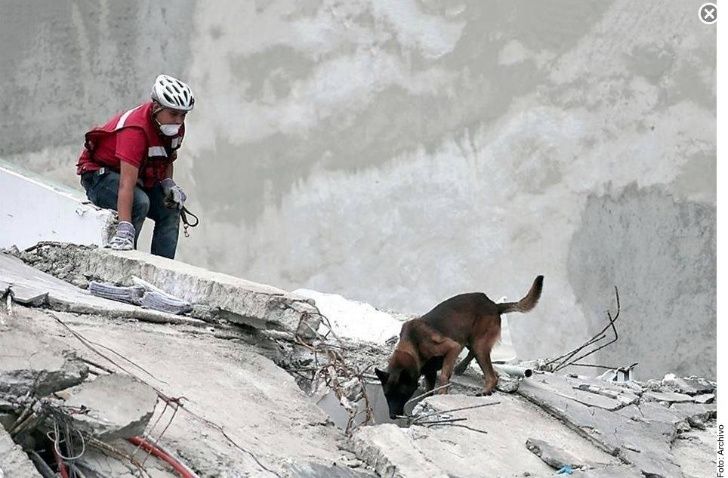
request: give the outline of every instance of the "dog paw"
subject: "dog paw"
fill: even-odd
[[[480,392],[475,396],[490,396],[493,394],[493,390],[485,390]]]

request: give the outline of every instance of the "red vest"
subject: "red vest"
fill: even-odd
[[[104,125],[93,129],[85,134],[85,145],[77,164],[77,174],[96,171],[102,167],[106,167],[117,172],[121,171],[119,158],[107,159],[96,158],[94,154],[94,147],[103,139],[125,128],[137,128],[143,131],[146,139],[146,157],[142,159],[141,165],[139,169],[139,178],[144,188],[150,188],[166,177],[167,166],[176,159],[176,151],[181,145],[184,134],[184,125],[181,126],[178,135],[171,137],[166,137],[159,132],[157,126],[152,118],[152,102],[147,102],[123,113],[117,114]]]

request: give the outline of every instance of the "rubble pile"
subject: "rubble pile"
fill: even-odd
[[[449,476],[470,477],[552,476],[558,473],[589,477],[702,477],[713,473],[717,384],[704,378],[667,375],[662,379],[637,382],[624,373],[605,373],[600,378],[548,371],[543,362],[496,364],[500,378],[497,394],[481,398],[482,378],[473,368],[454,378],[450,393],[422,398],[399,423],[389,421],[385,399],[372,371],[386,362],[392,348],[336,336],[325,316],[315,317],[315,304],[277,290],[149,258],[145,255],[44,244],[27,253],[56,274],[79,278],[75,272],[48,264],[49,258],[77,257],[72,269],[89,270],[84,261],[115,268],[110,273],[97,266],[98,278],[81,273],[84,279],[132,286],[134,274],[193,305],[194,310],[220,311],[203,319],[159,312],[98,297],[5,254],[0,254],[0,471],[4,478],[55,475],[61,468],[86,477],[184,476],[215,477],[239,476],[329,478]],[[192,292],[184,294],[174,281],[186,283]],[[204,304],[197,295],[204,289],[210,292]]]

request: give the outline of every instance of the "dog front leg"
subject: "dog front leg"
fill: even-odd
[[[459,355],[463,348],[463,346],[456,342],[449,339],[444,345],[445,353],[443,360],[443,364],[439,379],[439,385],[442,386],[449,383],[452,375],[455,364]],[[444,388],[439,391],[440,394],[446,394],[449,389]]]

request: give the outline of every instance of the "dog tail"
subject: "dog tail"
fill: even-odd
[[[496,304],[499,314],[513,312],[520,312],[524,313],[533,309],[539,301],[543,287],[543,276],[539,274],[534,281],[532,286],[527,295],[517,302],[509,302]]]

